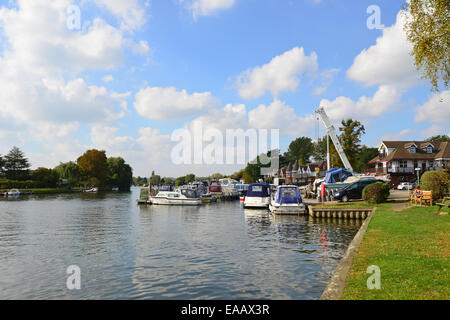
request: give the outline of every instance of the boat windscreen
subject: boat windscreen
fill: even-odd
[[[278,203],[302,203],[302,201],[300,193],[298,188],[283,188],[279,189],[277,194],[276,201]]]
[[[269,195],[268,190],[268,186],[258,185],[253,185],[251,186],[250,186],[247,193],[247,197],[268,197]]]
[[[182,195],[183,195],[188,198],[197,198],[198,196],[197,197],[197,192],[195,190],[189,189],[181,189],[181,191]]]

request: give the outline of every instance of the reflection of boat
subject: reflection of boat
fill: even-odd
[[[290,185],[284,186],[278,186],[274,197],[272,199],[269,208],[272,213],[276,215],[295,215],[306,214],[308,213],[308,209],[307,205],[303,203],[299,190],[297,186]]]
[[[268,208],[270,201],[270,185],[266,183],[255,183],[250,185],[245,198],[244,203],[244,208]]]
[[[6,195],[9,196],[19,196],[21,194],[19,190],[17,189],[12,189],[8,192],[4,194]]]
[[[201,205],[202,201],[198,196],[197,192],[189,188],[180,188],[174,191],[159,191],[157,195],[150,197],[151,203],[155,205],[172,205],[193,206]]]
[[[99,189],[97,188],[91,188],[93,189],[85,190],[83,191],[86,193],[97,193]]]
[[[119,188],[117,187],[113,188],[112,187],[112,191],[116,191],[115,192],[119,191]]]

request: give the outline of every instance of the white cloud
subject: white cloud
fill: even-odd
[[[450,129],[447,125],[447,127],[434,124],[428,128],[422,131],[421,132],[421,136],[425,138],[425,139],[429,138],[433,136],[440,135],[446,135],[450,137],[449,133],[448,135]]]
[[[235,4],[236,0],[196,0],[188,2],[188,7],[192,12],[194,19],[200,16],[209,16],[214,14],[221,10],[230,9]],[[181,0],[180,2],[186,2]]]
[[[331,120],[338,121],[347,118],[354,118],[359,120],[368,119],[379,116],[388,111],[398,102],[401,96],[401,91],[393,87],[387,86],[380,86],[379,88],[372,97],[363,96],[356,102],[347,97],[341,96],[332,101],[324,99],[320,102],[320,106],[324,107]]]
[[[100,7],[105,7],[112,13],[120,19],[122,29],[131,31],[137,29],[138,29],[144,25],[146,21],[146,12],[145,8],[141,7],[138,0],[94,0],[96,4]]]
[[[337,68],[333,68],[331,69],[327,69],[321,72],[320,73],[321,82],[321,86],[314,89],[312,93],[315,95],[322,95],[328,88],[334,80],[336,76],[340,71],[341,70]]]
[[[434,94],[427,102],[420,106],[416,108],[415,122],[424,122],[426,121],[434,123],[444,123],[448,124],[450,120],[450,91],[447,90],[440,93]]]
[[[303,48],[296,47],[278,56],[273,58],[270,63],[257,67],[252,70],[247,70],[238,77],[237,84],[240,96],[245,99],[259,98],[264,95],[269,90],[275,98],[280,92],[287,91],[295,91],[300,83],[299,75],[306,74],[310,75],[316,72],[318,68],[317,56],[314,51],[310,56],[306,56]]]
[[[396,22],[393,26],[383,29],[383,34],[377,39],[376,44],[367,49],[363,50],[354,60],[353,64],[347,72],[347,76],[351,79],[363,83],[368,86],[377,85],[389,85],[404,88],[411,87],[417,84],[420,77],[414,65],[413,57],[409,54],[412,48],[403,29],[405,18],[400,10],[397,16]]]
[[[103,81],[107,83],[114,81],[114,77],[111,75],[105,75],[107,76],[103,77]]]
[[[310,134],[314,132],[315,123],[315,119],[313,115],[309,115],[302,117],[297,116],[294,109],[283,102],[278,100],[276,100],[268,106],[262,104],[248,113],[249,123],[251,127],[261,129],[279,129],[282,135],[296,136]]]
[[[164,88],[158,87],[149,87],[140,90],[136,95],[136,99],[134,104],[136,111],[142,116],[154,120],[164,120],[181,119],[187,116],[198,114],[209,109],[216,108],[218,105],[218,100],[212,96],[210,92],[188,94],[186,90],[178,91],[173,87]]]

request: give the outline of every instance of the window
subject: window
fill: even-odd
[[[426,152],[429,154],[433,152],[433,148],[430,146],[429,145],[426,149]]]
[[[415,146],[411,146],[409,149],[410,153],[416,153],[416,147]]]
[[[405,160],[400,160],[399,163],[399,167],[402,168],[406,168],[407,166],[407,161]]]

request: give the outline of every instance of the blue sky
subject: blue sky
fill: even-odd
[[[335,124],[348,117],[362,121],[367,129],[362,142],[372,147],[378,145],[381,139],[422,139],[435,134],[448,134],[450,111],[448,92],[432,93],[427,81],[420,81],[408,53],[410,48],[402,33],[402,20],[399,14],[403,1],[295,0],[140,0],[28,1],[0,1],[0,99],[5,102],[0,118],[0,154],[4,154],[14,145],[22,147],[34,166],[52,167],[62,161],[73,160],[88,148],[104,148],[110,156],[123,156],[133,167],[136,175],[147,175],[152,169],[168,177],[189,173],[206,174],[218,171],[232,172],[240,166],[177,166],[170,162],[171,135],[174,130],[184,127],[189,128],[194,120],[199,119],[221,130],[228,128],[281,128],[281,147],[283,152],[294,137],[305,135],[317,139],[314,111],[319,105],[324,106]],[[81,30],[69,30],[67,26],[67,9],[72,3],[80,8]],[[384,29],[369,29],[367,8],[372,5],[379,6]]]

